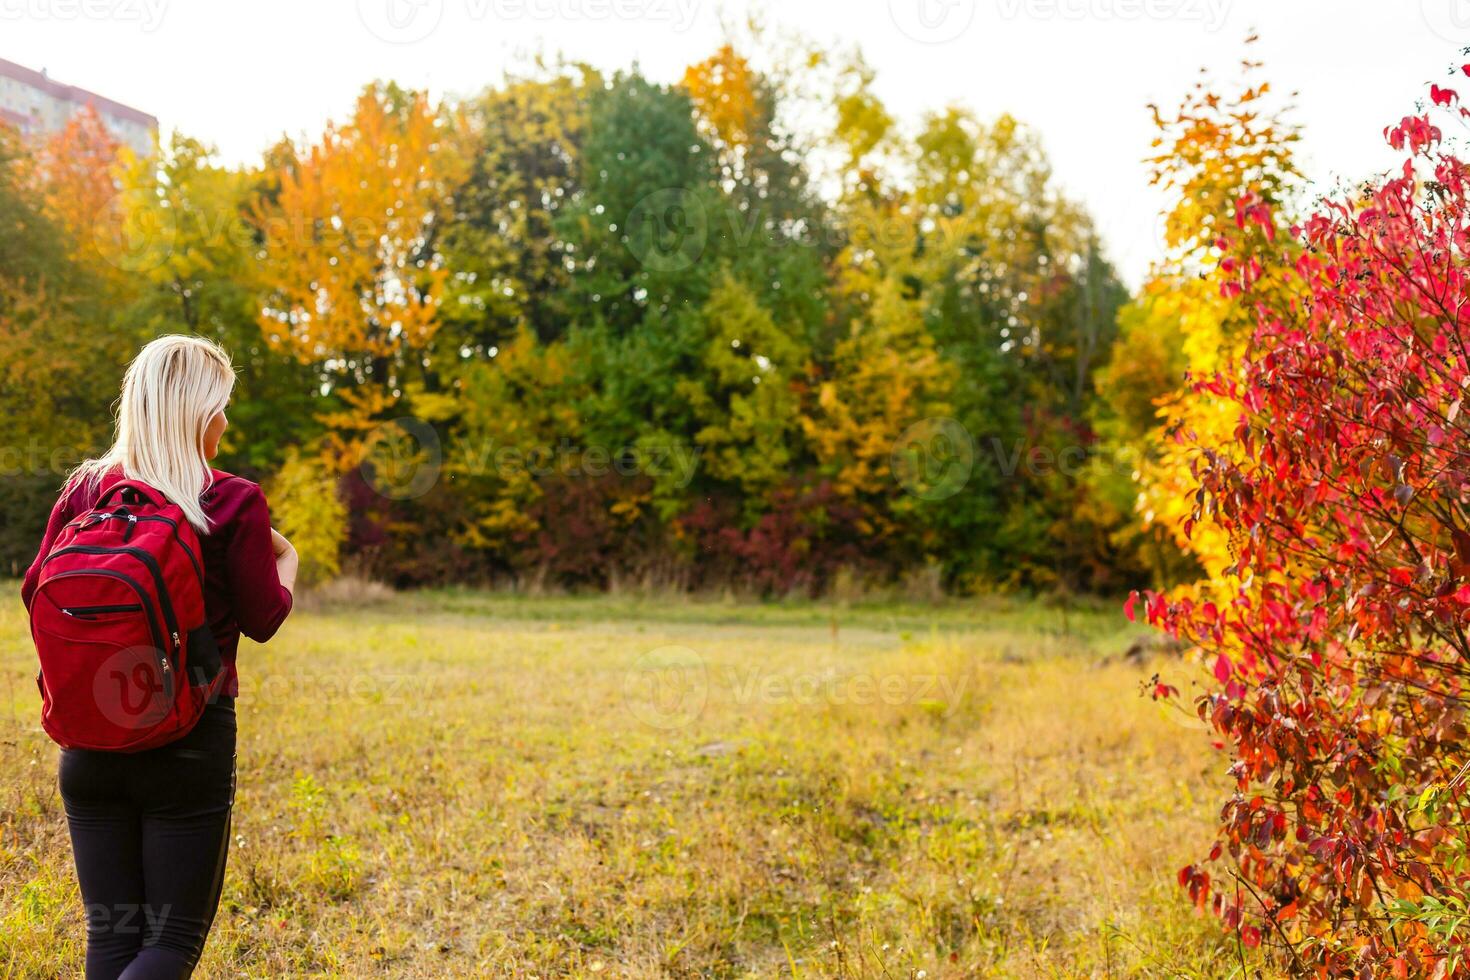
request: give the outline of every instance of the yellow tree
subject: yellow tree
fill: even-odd
[[[764,502],[770,492],[790,474],[799,428],[799,396],[793,385],[808,360],[808,351],[795,338],[793,330],[779,326],[747,287],[726,271],[719,279],[703,311],[709,335],[702,359],[702,375],[680,379],[674,391],[689,405],[700,426],[693,439],[704,451],[706,471],[714,478],[740,485],[750,500]]]
[[[269,488],[273,514],[282,533],[292,541],[300,557],[300,577],[303,585],[315,585],[335,577],[340,572],[340,548],[346,536],[348,512],[339,492],[335,473],[320,456],[304,456],[294,447],[288,451],[281,467],[273,477]]]
[[[1172,253],[1169,267],[1157,270],[1147,286],[1143,317],[1161,321],[1157,329],[1177,329],[1189,378],[1197,379],[1233,371],[1254,323],[1254,312],[1233,301],[1229,284],[1241,271],[1221,264],[1217,241],[1222,235],[1243,243],[1248,253],[1290,233],[1278,223],[1298,176],[1291,149],[1300,136],[1296,128],[1265,108],[1270,85],[1249,83],[1260,64],[1247,61],[1247,86],[1234,98],[1223,98],[1202,81],[1184,100],[1176,112],[1166,115],[1154,107],[1158,153],[1151,159],[1153,182],[1177,195],[1176,205],[1166,214],[1166,242]],[[1191,468],[1202,444],[1223,453],[1232,453],[1241,406],[1221,397],[1193,391],[1186,381],[1177,393],[1162,400],[1156,436],[1157,455],[1141,469],[1140,511],[1147,526],[1156,523],[1168,529],[1179,546],[1195,557],[1210,580],[1218,580],[1232,560],[1229,539],[1210,522],[1191,525],[1196,485]],[[1267,263],[1267,276],[1253,288],[1259,297],[1288,289],[1279,278],[1282,263]],[[1272,221],[1261,223],[1244,220],[1252,200],[1271,206]]]
[[[874,297],[869,311],[835,347],[831,377],[819,383],[815,403],[802,421],[810,444],[823,472],[831,477],[840,496],[866,505],[873,525],[863,530],[881,540],[896,530],[886,515],[906,513],[917,501],[903,495],[894,501],[893,462],[895,451],[904,445],[905,434],[923,420],[947,417],[953,411],[949,399],[958,378],[955,366],[941,357],[924,325],[917,303],[903,296],[901,285],[889,278],[873,283]]]
[[[514,541],[534,533],[540,527],[530,512],[543,493],[537,473],[560,462],[550,455],[581,443],[583,422],[576,405],[587,393],[578,386],[572,356],[563,340],[542,345],[529,327],[524,327],[491,358],[466,360],[456,367],[452,384],[457,412],[456,449],[446,462],[446,475],[462,487],[471,503],[471,518],[458,539],[463,546],[497,552],[508,557]],[[568,459],[567,464],[582,465],[580,460]]]
[[[1138,513],[1140,472],[1159,458],[1159,406],[1176,398],[1186,372],[1181,325],[1184,294],[1153,284],[1118,313],[1118,335],[1106,363],[1094,377],[1098,398],[1092,405],[1089,420],[1104,446],[1088,465],[1089,504],[1104,513],[1097,523],[1112,528],[1110,542],[1148,573],[1156,590],[1198,577],[1199,568],[1175,542],[1175,531],[1150,515]]]
[[[333,448],[341,463],[351,465],[372,419],[399,399],[409,371],[422,367],[422,352],[436,332],[447,271],[433,245],[451,190],[460,178],[462,166],[458,132],[422,93],[404,91],[393,85],[373,85],[361,93],[350,121],[329,126],[320,143],[281,154],[271,178],[279,188],[258,206],[254,217],[263,238],[261,273],[268,288],[259,320],[266,342],[306,362],[320,365],[329,385],[343,398],[347,412],[333,417],[338,434]]]
[[[895,120],[872,89],[876,73],[856,54],[838,68],[835,93],[832,108],[835,115],[830,143],[846,158],[841,170],[845,186],[849,191],[870,192],[880,186],[887,156],[896,149]]]
[[[683,83],[700,117],[702,128],[715,144],[730,148],[747,147],[756,135],[762,120],[758,79],[747,61],[727,43],[709,58],[686,69]]]

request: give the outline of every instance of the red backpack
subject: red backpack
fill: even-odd
[[[43,729],[62,747],[132,752],[163,745],[186,734],[217,695],[222,676],[218,649],[207,623],[203,595],[203,572],[197,535],[180,510],[157,491],[140,481],[124,480],[108,488],[90,512],[66,524],[43,560],[29,608],[32,634],[39,658]]]

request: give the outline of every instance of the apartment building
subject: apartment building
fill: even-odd
[[[37,71],[0,58],[0,124],[9,125],[27,136],[43,136],[63,128],[71,117],[88,105],[92,106],[117,139],[141,154],[152,154],[159,122],[154,116],[81,88],[55,81],[44,70]]]

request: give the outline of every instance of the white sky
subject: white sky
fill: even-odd
[[[1442,82],[1470,37],[1470,0],[772,0],[763,7],[767,21],[823,42],[860,45],[878,73],[876,90],[901,119],[957,102],[987,117],[1008,111],[1039,130],[1062,186],[1092,211],[1115,261],[1135,286],[1156,254],[1158,196],[1150,191],[1143,163],[1152,134],[1146,102],[1175,105],[1204,65],[1231,82],[1250,30],[1262,33],[1254,49],[1281,95],[1297,92],[1297,117],[1307,128],[1300,152],[1308,175],[1320,182],[1360,176],[1391,164],[1381,129],[1406,114],[1431,80]],[[163,124],[215,144],[232,163],[255,158],[276,136],[318,133],[326,119],[344,116],[364,82],[385,77],[441,95],[475,92],[538,49],[612,69],[637,63],[656,81],[674,81],[686,64],[704,58],[721,40],[720,21],[740,18],[742,0],[464,0],[0,0],[0,56],[153,113]]]

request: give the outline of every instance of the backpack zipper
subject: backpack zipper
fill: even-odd
[[[124,583],[137,594],[144,612],[150,635],[154,642],[159,669],[166,687],[166,697],[170,702],[174,699],[173,673],[167,652],[164,649],[163,639],[154,617],[147,609],[147,595],[143,587],[136,580],[122,573],[107,569],[77,569],[56,574],[42,583],[42,587],[49,582],[84,575],[98,575],[115,579]],[[177,644],[177,632],[173,636]]]
[[[141,515],[136,518],[140,521],[156,521],[168,524],[173,530],[175,539],[190,560],[194,568],[202,589],[204,582],[204,575],[201,564],[193,551],[183,539],[179,531],[179,524],[172,519],[162,515]]]
[[[190,560],[202,589],[204,584],[204,574],[201,563],[193,550],[183,539],[177,522],[163,515],[120,515],[108,511],[94,517],[86,517],[75,519],[64,526],[85,529],[88,525],[110,519],[128,519],[132,522],[143,521],[156,521],[168,524],[174,530],[174,538]]]
[[[120,548],[88,545],[71,545],[52,552],[42,563],[42,568],[53,559],[68,554],[127,554],[147,566],[152,575],[165,624],[174,637],[176,647],[179,627],[167,590],[165,581],[160,567],[152,555],[140,548],[124,547]]]
[[[113,605],[101,605],[66,607],[61,607],[61,611],[67,615],[79,618],[87,618],[92,616],[116,613],[141,611],[143,607],[139,604],[115,604]]]

